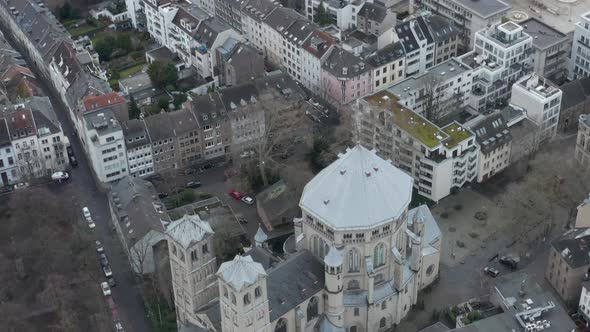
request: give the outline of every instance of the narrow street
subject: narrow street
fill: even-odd
[[[67,111],[59,100],[46,85],[46,83],[34,68],[30,68],[37,76],[44,92],[50,99],[56,114],[62,125],[64,134],[68,136],[79,164],[77,168],[71,169],[71,180],[61,184],[50,184],[49,189],[56,194],[56,198],[64,200],[83,218],[81,208],[87,206],[90,210],[97,226],[95,230],[97,239],[103,243],[117,284],[112,290],[112,296],[117,306],[117,312],[123,324],[125,331],[147,332],[152,330],[139,290],[134,280],[130,266],[116,235],[111,226],[109,207],[106,194],[98,190],[90,169],[88,162],[77,137],[73,135],[74,129],[66,113]],[[97,256],[96,273],[102,277],[99,260]]]

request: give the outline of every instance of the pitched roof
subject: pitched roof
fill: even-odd
[[[439,15],[433,14],[432,15],[424,16],[423,18],[428,28],[431,35],[436,42],[444,41],[450,38],[457,36],[459,33],[453,21]]]
[[[30,109],[20,109],[12,112],[8,114],[3,115],[6,119],[9,131],[11,137],[15,137],[17,134],[19,138],[34,135],[38,134],[37,133],[32,112]]]
[[[128,148],[132,148],[142,146],[150,143],[149,137],[147,133],[145,125],[143,121],[138,119],[133,119],[124,121],[121,125],[125,139],[125,143]]]
[[[156,142],[165,139],[169,138],[174,137],[174,127],[168,113],[164,112],[159,113],[144,118],[145,124],[150,138],[152,142]]]
[[[386,18],[387,14],[387,8],[379,4],[375,3],[366,2],[358,13],[358,15],[367,18],[368,20],[375,21],[381,23]]]
[[[561,254],[568,265],[573,269],[585,266],[590,266],[590,235],[585,235],[587,236],[577,237],[566,236],[555,240],[552,244],[553,248],[560,254]]]
[[[322,66],[322,70],[324,70],[336,77],[353,78],[366,72],[371,69],[364,60],[343,49],[338,48],[333,50],[327,58]]]
[[[5,118],[0,118],[0,146],[10,145],[11,143],[10,135],[8,129],[7,122]]]
[[[184,215],[183,217],[170,223],[166,230],[166,234],[170,236],[175,241],[181,245],[185,249],[191,246],[195,242],[201,241],[214,233],[211,227],[207,221],[203,221],[198,215]]]
[[[313,55],[317,58],[321,59],[329,50],[331,46],[336,43],[336,39],[329,34],[319,29],[315,29],[309,38],[307,38],[302,46],[305,50]]]
[[[179,7],[172,21],[172,23],[185,32],[190,35],[194,34],[200,22],[208,17],[206,13],[195,4]],[[191,28],[191,30],[188,29],[187,26]]]
[[[399,41],[394,43],[390,44],[379,50],[373,55],[366,59],[369,64],[375,67],[380,67],[384,65],[403,58],[405,56],[405,52],[402,45]]]
[[[261,263],[256,262],[249,256],[244,256],[236,255],[232,261],[225,262],[220,266],[216,275],[221,278],[235,290],[240,291],[244,288],[257,282],[260,277],[264,277],[267,275]]]
[[[278,6],[275,1],[267,0],[249,0],[242,8],[242,12],[249,16],[255,20],[260,21],[263,19]]]
[[[585,102],[586,97],[589,93],[588,92],[587,87],[590,87],[590,77],[586,77],[563,84],[560,88],[562,92],[561,109],[564,110]]]
[[[511,141],[512,137],[505,122],[501,112],[496,112],[493,114],[488,116],[484,119],[469,128],[475,133],[477,142],[478,142],[483,153],[487,153],[495,149],[499,145],[505,144]]]
[[[211,18],[202,21],[194,35],[195,40],[199,42],[200,44],[205,45],[210,49],[217,38],[217,37],[221,32],[232,29],[229,25],[222,21],[217,18]]]
[[[300,207],[304,209],[333,229],[368,229],[393,220],[401,215],[411,200],[413,179],[387,161],[377,156],[376,152],[358,145],[353,148],[349,149],[336,160],[317,175],[305,186],[300,202]]]
[[[88,96],[84,98],[84,103],[85,109],[88,113],[88,111],[97,110],[106,107],[122,103],[126,103],[125,98],[121,97],[118,92],[110,92],[110,93],[98,95],[94,95]]]

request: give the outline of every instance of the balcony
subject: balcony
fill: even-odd
[[[473,170],[476,166],[476,164],[471,164],[468,168],[469,171]]]
[[[455,171],[453,174],[456,176],[460,176],[460,177],[464,175],[466,171],[464,170],[460,171]]]
[[[455,163],[455,167],[459,168],[463,168],[465,166],[466,162],[465,161],[463,162],[457,162]]]
[[[477,158],[477,156],[475,155],[469,158],[468,159],[469,163],[470,163],[474,162]]]

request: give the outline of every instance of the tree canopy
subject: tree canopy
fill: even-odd
[[[129,114],[129,119],[137,119],[140,117],[141,113],[141,112],[133,96],[130,97]]]
[[[323,1],[319,1],[321,2],[315,10],[315,14],[313,18],[314,22],[320,25],[326,25],[332,23],[332,19],[331,19],[329,14],[326,10],[324,6]]]
[[[176,82],[178,79],[178,73],[176,68],[173,63],[166,61],[157,60],[149,65],[147,72],[149,76],[151,81],[155,87],[160,88],[164,88],[169,85],[175,86]]]

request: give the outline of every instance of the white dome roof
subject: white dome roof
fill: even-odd
[[[324,258],[324,263],[328,266],[333,267],[337,267],[342,265],[343,261],[343,255],[342,251],[337,249],[333,246],[331,246],[328,253]]]
[[[335,230],[343,230],[366,229],[375,227],[399,217],[407,207],[411,199],[413,179],[387,161],[376,155],[376,153],[358,145],[343,154],[335,161],[313,178],[305,187],[300,202],[300,207],[307,212]]]
[[[244,256],[237,255],[232,261],[224,262],[220,267],[217,273],[217,276],[221,277],[224,281],[237,291],[239,291],[246,286],[254,284],[258,279],[259,276],[265,276],[267,275],[263,267],[260,263],[253,261],[252,257],[248,256],[242,257]]]

